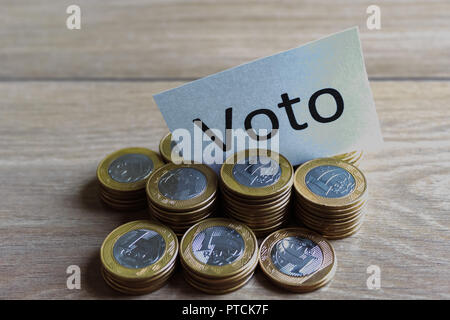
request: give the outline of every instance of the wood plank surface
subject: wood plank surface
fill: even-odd
[[[147,217],[147,212],[127,213],[114,212],[103,206],[98,199],[95,171],[98,163],[105,155],[118,148],[130,146],[143,146],[156,149],[167,128],[151,97],[155,93],[182,84],[178,82],[6,82],[0,83],[0,205],[0,298],[48,298],[52,299],[91,298],[125,298],[108,288],[99,274],[99,248],[104,238],[112,229],[125,222]],[[450,298],[450,196],[450,82],[394,82],[383,81],[371,83],[385,141],[382,152],[368,155],[360,166],[367,176],[370,188],[370,197],[366,219],[360,233],[347,239],[333,241],[339,262],[336,276],[329,286],[309,294],[292,294],[273,287],[258,270],[249,284],[234,293],[213,297],[201,293],[187,286],[179,272],[160,291],[133,299],[273,299]],[[70,265],[80,265],[82,273],[82,290],[67,290],[66,285],[66,268]],[[366,268],[377,264],[381,269],[381,290],[368,290]],[[60,71],[65,74],[76,69],[62,63]],[[208,65],[213,69],[217,67],[211,60]],[[122,75],[132,71],[125,68]],[[233,59],[223,63],[237,62]]]
[[[374,1],[364,0],[340,0],[336,1],[320,0],[255,0],[249,1],[233,0],[221,1],[199,0],[129,0],[79,0],[75,2],[81,7],[81,30],[67,30],[66,25],[66,8],[74,2],[70,0],[53,1],[49,0],[0,0],[0,79],[83,78],[150,78],[154,79],[181,78],[198,78],[262,57],[295,47],[353,26],[359,26],[368,73],[370,77],[450,77],[450,21],[448,17],[450,2],[446,0],[399,1],[395,0],[374,2],[381,7],[381,30],[368,30],[366,24],[367,16],[366,9]]]

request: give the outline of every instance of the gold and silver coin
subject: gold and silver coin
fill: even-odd
[[[171,163],[180,164],[184,162],[184,160],[182,156],[182,151],[179,147],[178,149],[176,142],[172,140],[172,136],[170,132],[164,136],[161,140],[159,146],[159,151],[162,157],[166,163]]]
[[[295,200],[293,206],[295,216],[299,222],[305,226],[318,232],[328,239],[337,239],[349,236],[357,232],[360,228],[363,220],[368,194],[367,182],[363,173],[356,167],[344,161],[333,158],[322,158],[309,161],[298,167],[294,176],[294,180]]]
[[[260,247],[259,262],[261,268],[264,274],[275,284],[281,287],[294,292],[307,292],[315,290],[326,285],[334,276],[337,266],[337,261],[334,250],[330,243],[318,234],[309,230],[302,228],[286,228],[274,232],[264,239]]]
[[[127,223],[115,229],[107,236],[102,245],[100,252],[101,261],[102,265],[101,272],[106,283],[114,289],[122,293],[135,295],[149,293],[163,286],[174,272],[178,251],[178,241],[174,232],[167,227],[151,221],[143,220],[139,220]]]
[[[361,150],[357,151],[355,151],[347,153],[336,155],[331,158],[333,158],[339,160],[345,161],[355,166],[359,166],[359,165],[363,158],[363,151]]]
[[[146,187],[149,209],[152,217],[170,227],[180,236],[191,226],[215,213],[217,208],[217,175],[211,168],[206,165],[194,164],[178,164],[168,163],[157,170],[150,176]]]
[[[180,261],[183,268],[183,274],[187,282],[195,288],[204,292],[212,294],[222,294],[236,290],[242,287],[251,279],[258,262],[258,245],[256,237],[252,230],[244,224],[237,221],[221,218],[211,218],[200,222],[190,228],[185,234],[181,240],[180,247]]]
[[[97,176],[100,186],[100,198],[109,206],[115,209],[122,210],[135,210],[145,208],[146,204],[145,187],[148,178],[152,172],[165,164],[157,153],[149,149],[133,147],[135,148],[127,148],[119,150],[109,155],[101,161],[97,169]]]
[[[294,174],[293,167],[286,158],[275,152],[268,150],[249,149],[239,152],[229,157],[220,169],[220,186],[222,191],[223,205],[223,211],[230,217],[244,223],[251,228],[258,237],[266,235],[276,230],[288,220],[290,211],[290,200]]]

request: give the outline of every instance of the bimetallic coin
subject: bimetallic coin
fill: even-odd
[[[104,241],[100,250],[100,254],[103,266],[108,273],[114,275],[114,278],[123,279],[126,281],[141,280],[155,277],[161,273],[174,263],[178,252],[178,242],[175,234],[168,228],[150,221],[144,220],[139,220],[124,224],[111,232]]]
[[[109,155],[103,160],[100,163],[97,169],[97,177],[102,186],[106,190],[111,190],[114,195],[114,191],[121,192],[127,192],[136,191],[144,188],[150,173],[160,167],[164,164],[162,160],[157,153],[145,148],[126,148],[117,151]]]
[[[196,168],[184,167],[173,169],[165,173],[160,179],[158,184],[158,188],[162,195],[172,200],[188,200],[199,196],[206,190],[207,180],[204,174]]]
[[[293,178],[293,170],[292,166],[286,158],[275,152],[268,150],[263,150],[252,149],[239,152],[228,158],[221,168],[220,175],[224,188],[230,192],[250,199],[257,198],[274,196],[283,192],[292,186]]]
[[[208,278],[215,278],[230,277],[242,272],[258,251],[256,238],[252,231],[245,225],[236,221],[220,218],[211,218],[202,221],[193,226],[186,232],[181,241],[180,246],[180,256],[184,264],[194,272],[199,273]]]
[[[308,171],[305,177],[305,183],[309,190],[322,197],[329,198],[338,198],[346,196],[351,193],[352,193],[355,188],[355,178],[346,170],[340,167],[334,166],[324,165],[315,167]]]
[[[241,235],[234,229],[223,226],[213,226],[203,230],[196,235],[192,243],[192,251],[195,257],[199,262],[210,265],[217,266],[227,265],[232,263],[241,257],[245,248],[245,243]]]
[[[138,269],[146,267],[158,261],[164,253],[165,249],[165,242],[162,236],[157,232],[153,230],[143,229],[138,229],[130,231],[119,238],[114,245],[113,252],[114,257],[119,264],[125,267]]]
[[[194,210],[203,207],[215,197],[217,189],[217,177],[214,171],[206,165],[190,164],[185,164],[177,165],[168,163],[154,172],[148,180],[146,191],[150,202],[155,206],[163,210],[172,211],[185,211]]]
[[[108,169],[108,173],[112,179],[118,182],[122,183],[126,183],[135,182],[146,178],[154,168],[153,161],[149,157],[144,154],[140,154],[130,153],[121,156],[117,158],[109,165]]]
[[[309,161],[300,166],[295,172],[294,183],[294,187],[298,195],[305,200],[313,205],[324,207],[340,207],[349,206],[359,201],[366,195],[367,189],[367,185],[365,177],[359,169],[346,162],[330,158],[322,158]]]
[[[267,237],[261,244],[259,260],[260,264],[262,270],[270,280],[276,284],[289,290],[301,292],[314,290],[324,285],[331,280],[333,274],[336,268],[336,259],[334,251],[330,243],[314,232],[301,228],[286,228],[274,232]]]
[[[279,271],[289,276],[293,276],[304,277],[317,271],[321,266],[323,259],[322,251],[318,245],[309,239],[297,237],[288,237],[278,240],[272,248],[271,255],[272,262]]]

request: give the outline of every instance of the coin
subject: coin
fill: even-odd
[[[144,207],[146,202],[145,195],[145,185],[150,174],[164,164],[158,154],[148,149],[134,147],[136,148],[127,148],[119,150],[109,155],[100,162],[97,169],[97,176],[100,186],[100,197],[102,201],[114,209],[123,210],[129,210],[140,209]]]
[[[279,154],[269,150],[251,149],[239,152],[228,158],[221,168],[220,173],[220,185],[222,193],[224,212],[231,217],[248,225],[252,230],[257,231],[258,236],[264,235],[264,231],[272,231],[274,225],[281,225],[288,219],[289,215],[285,214],[289,206],[291,198],[291,192],[293,181],[293,170],[292,166],[286,158]]]
[[[362,199],[365,195],[367,191],[367,185],[365,177],[359,169],[343,161],[330,158],[322,158],[309,161],[300,166],[295,173],[294,182],[295,189],[300,196],[310,203],[316,205],[323,207],[338,207],[349,206]]]
[[[202,221],[191,227],[185,234],[181,240],[180,245],[180,259],[186,281],[194,287],[207,293],[223,293],[236,290],[244,285],[251,277],[257,265],[258,250],[258,246],[256,238],[252,231],[245,224],[232,220],[221,218],[211,218]]]
[[[177,145],[175,141],[172,141],[172,136],[170,132],[169,131],[161,140],[159,146],[159,151],[165,162],[168,163],[173,162],[171,163],[180,164],[184,162],[185,162],[182,156],[182,151]]]
[[[327,284],[333,277],[336,269],[337,261],[334,250],[329,242],[316,233],[303,228],[285,228],[272,233],[262,242],[260,250],[259,263],[262,270],[267,277],[275,284],[286,289],[297,292],[305,292],[315,290]]]
[[[363,173],[356,167],[344,161],[338,160],[334,158],[323,158],[309,161],[296,169],[294,181],[295,198],[294,205],[294,215],[299,222],[307,227],[316,231],[325,237],[331,239],[336,239],[351,235],[358,231],[362,223],[366,206],[368,195],[367,183]]]
[[[156,219],[166,224],[174,230],[178,235],[182,235],[189,227],[215,213],[217,208],[217,177],[214,171],[209,167],[205,165],[195,164],[177,164],[169,163],[160,168],[153,173],[148,180],[146,188],[149,209],[152,216]]]
[[[178,242],[173,231],[164,226],[148,220],[139,220],[124,224],[112,231],[105,239],[100,250],[100,254],[102,265],[102,274],[106,281],[112,288],[124,293],[137,294],[149,292],[163,285],[172,273],[178,253]]]

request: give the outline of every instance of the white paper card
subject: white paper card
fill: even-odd
[[[356,150],[372,150],[381,146],[382,138],[378,120],[366,72],[360,44],[358,29],[355,27],[299,47],[264,58],[191,82],[153,96],[171,132],[176,129],[183,128],[194,134],[193,119],[199,119],[210,128],[219,129],[225,138],[226,118],[226,110],[231,108],[231,124],[233,129],[245,128],[245,120],[250,123],[252,129],[272,129],[273,123],[269,115],[275,115],[278,126],[279,152],[285,156],[295,165],[317,157],[323,157]],[[283,106],[283,96],[289,102]]]

